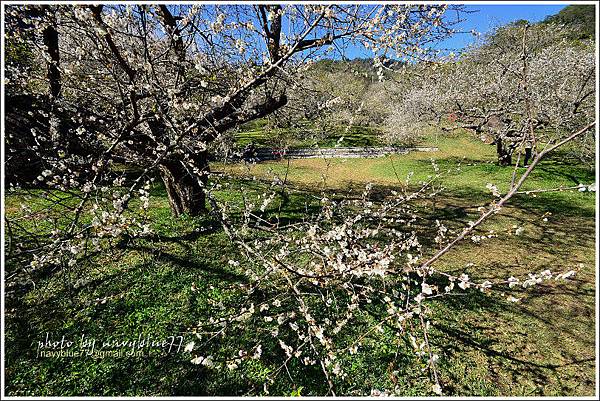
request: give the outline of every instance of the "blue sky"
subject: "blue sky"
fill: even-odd
[[[563,4],[476,4],[463,6],[466,12],[460,16],[464,21],[454,27],[456,30],[469,32],[472,30],[484,34],[499,26],[518,20],[523,19],[533,22],[538,22],[546,18],[547,16],[556,14],[570,3]],[[455,51],[462,49],[476,42],[477,38],[473,35],[468,33],[458,33],[436,46],[436,48],[447,49]],[[359,57],[370,57],[370,53],[361,48],[350,46],[346,49],[345,56],[351,59]],[[449,16],[453,18],[454,14]]]
[[[502,5],[498,4],[468,5],[464,6],[466,10],[475,12],[464,15],[465,21],[458,25],[457,29],[465,31],[469,31],[474,30],[481,33],[486,33],[498,26],[522,19],[532,22],[538,22],[550,15],[556,14],[569,3],[559,5],[555,4],[538,4],[534,5],[520,4],[514,4]],[[459,49],[463,48],[477,40],[474,36],[466,34],[458,34],[443,43],[444,47]]]

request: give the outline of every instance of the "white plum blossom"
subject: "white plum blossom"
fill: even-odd
[[[427,283],[423,282],[421,285],[422,289],[422,293],[428,295],[432,295],[433,288],[429,285]]]
[[[195,343],[193,342],[195,341],[191,341],[185,346],[184,351],[185,352],[192,352],[194,348]]]

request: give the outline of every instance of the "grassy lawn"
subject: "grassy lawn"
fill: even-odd
[[[239,285],[246,279],[241,270],[226,263],[240,252],[230,244],[224,232],[209,218],[172,218],[163,188],[157,185],[150,199],[156,236],[98,256],[95,264],[58,272],[40,280],[35,287],[28,285],[15,286],[15,294],[7,299],[5,328],[6,391],[8,395],[206,395],[264,394],[262,383],[279,361],[275,351],[234,371],[215,371],[191,364],[189,354],[157,352],[134,358],[36,358],[37,343],[49,333],[55,337],[135,338],[150,335],[155,338],[184,334],[184,344],[195,338],[188,329],[208,319],[218,305],[234,302],[240,295]],[[474,291],[465,296],[441,298],[437,303],[430,342],[441,353],[440,372],[446,394],[478,396],[593,395],[595,384],[595,269],[594,265],[595,193],[565,191],[516,196],[504,210],[480,229],[483,234],[492,231],[506,234],[477,244],[467,241],[441,259],[437,267],[448,272],[467,272],[472,277],[500,279],[548,269],[553,271],[580,270],[571,282],[545,284],[514,296],[522,299],[518,304]],[[253,166],[215,164],[212,169],[234,175],[232,182],[252,196],[276,177],[288,181],[292,190],[283,215],[299,219],[310,200],[310,191],[321,188],[339,196],[361,190],[371,181],[382,194],[404,184],[409,171],[414,173],[409,185],[415,185],[433,173],[431,158],[435,159],[441,171],[447,172],[438,184],[446,189],[437,199],[421,203],[421,229],[428,233],[437,218],[456,230],[478,214],[477,209],[492,198],[484,186],[490,182],[505,190],[513,169],[495,166],[494,148],[464,135],[426,139],[425,143],[440,147],[439,153],[414,153],[371,159],[307,159],[288,162],[268,162]],[[370,389],[396,387],[405,395],[431,395],[429,382],[405,345],[392,333],[383,333],[384,340],[365,344],[365,350],[347,361],[349,376],[334,382],[338,395],[369,395]],[[588,167],[554,158],[541,163],[524,189],[549,188],[594,183],[595,172]],[[321,373],[291,366],[291,379],[284,374],[271,386],[269,395],[323,395],[327,388]],[[240,344],[251,344],[256,333],[246,333],[238,337],[223,337],[223,346],[233,349]],[[22,195],[5,199],[7,217],[17,216]],[[240,192],[229,189],[218,194],[222,199],[239,200]],[[525,228],[521,236],[514,235],[514,225]]]
[[[247,124],[234,134],[235,143],[239,147],[243,147],[251,143],[258,147],[269,147],[310,148],[315,146],[328,148],[338,146],[346,147],[381,146],[383,144],[375,134],[377,130],[373,127],[353,126],[335,126],[329,127],[327,133],[323,133],[312,124],[308,122],[297,127],[283,128],[268,128],[266,120],[257,120]]]

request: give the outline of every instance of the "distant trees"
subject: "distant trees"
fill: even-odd
[[[559,13],[548,17],[542,22],[545,24],[552,24],[566,26],[573,29],[568,31],[570,39],[593,39],[595,35],[595,6],[590,4],[586,5],[571,4],[563,8]]]
[[[447,128],[468,128],[479,134],[486,134],[492,137],[497,149],[499,165],[508,165],[512,163],[512,156],[518,150],[525,151],[527,159],[545,142],[554,140],[591,120],[594,115],[595,93],[595,65],[594,42],[590,40],[569,40],[571,28],[548,24],[530,26],[525,22],[502,27],[484,40],[483,44],[467,51],[460,57],[421,67],[415,87],[408,91],[393,116],[408,126],[417,126],[424,123],[435,123]]]
[[[299,138],[319,140],[344,131],[356,126],[379,128],[388,111],[389,103],[388,80],[381,80],[378,74],[380,68],[374,60],[356,59],[350,60],[322,59],[307,64],[296,74],[297,78],[288,89],[288,103],[274,115],[271,121],[274,126],[279,127],[297,129]]]

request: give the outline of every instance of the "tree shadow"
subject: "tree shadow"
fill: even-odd
[[[501,364],[504,374],[509,373],[516,382],[526,378],[540,384],[540,392],[551,376],[560,377],[559,370],[568,366],[586,364],[595,360],[593,356],[586,357],[567,347],[560,348],[560,358],[565,362],[539,362],[535,353],[506,350],[508,344],[501,339],[502,334],[514,338],[516,344],[529,343],[530,323],[519,323],[511,333],[496,333],[497,325],[515,317],[537,321],[545,327],[548,333],[556,332],[565,337],[576,339],[577,343],[593,350],[596,339],[581,332],[568,328],[536,309],[524,304],[514,304],[480,292],[476,290],[471,290],[459,296],[451,296],[435,301],[444,305],[445,314],[435,317],[434,331],[430,335],[430,342],[447,356],[449,364],[453,358],[462,358],[466,350],[476,350],[495,360],[494,364]],[[570,290],[565,284],[559,287],[540,285],[536,288],[528,290],[528,296],[553,298],[559,295],[566,295],[574,298],[587,297],[593,302],[594,290],[577,287],[575,290]],[[594,318],[592,309],[588,308],[587,313],[582,314],[579,310],[569,312],[585,319]],[[485,321],[473,316],[472,313],[486,316]],[[449,391],[456,391],[453,383],[449,383]],[[495,373],[490,372],[492,379]],[[465,319],[468,314],[471,318]],[[508,294],[512,290],[507,289]]]

